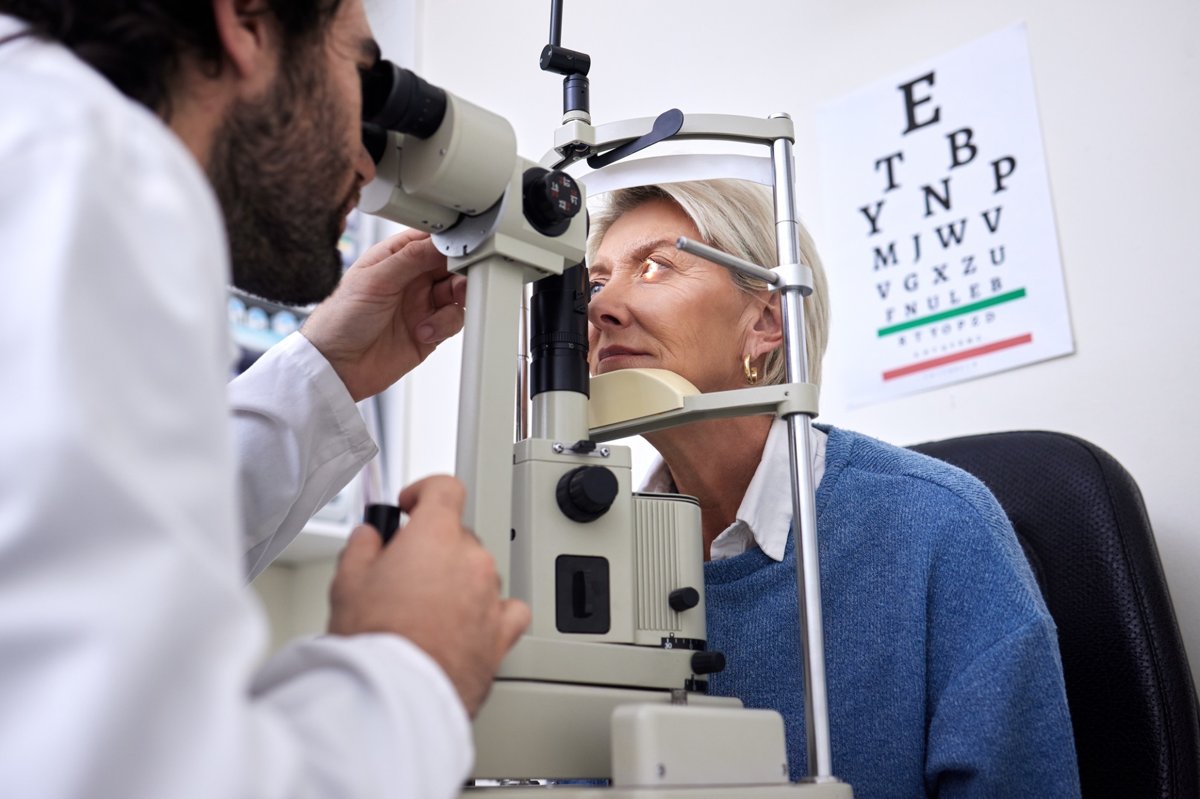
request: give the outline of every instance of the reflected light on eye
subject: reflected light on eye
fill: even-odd
[[[643,261],[640,277],[647,282],[654,282],[662,278],[667,273],[667,267],[650,258]]]

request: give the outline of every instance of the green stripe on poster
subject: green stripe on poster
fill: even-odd
[[[883,337],[894,333],[961,315],[971,313],[986,308],[1020,299],[1026,296],[1026,290],[1022,288],[958,308],[942,312],[879,329],[877,333],[877,337]]]

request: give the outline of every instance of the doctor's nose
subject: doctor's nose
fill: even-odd
[[[365,144],[358,148],[357,156],[354,164],[360,187],[368,184],[376,177],[376,163]]]

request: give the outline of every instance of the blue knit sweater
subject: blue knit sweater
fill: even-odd
[[[1079,795],[1077,768],[1054,626],[1006,517],[986,488],[966,473],[935,460],[848,431],[829,429],[825,473],[816,496],[834,775],[852,784],[857,799],[881,797],[1066,797]],[[776,562],[757,549],[705,566],[709,647],[726,653],[727,669],[711,677],[710,692],[739,697],[747,706],[777,709],[785,719],[792,779],[806,775],[806,744],[793,543],[789,540],[784,562]]]

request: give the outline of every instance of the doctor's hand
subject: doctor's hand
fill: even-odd
[[[458,692],[469,715],[473,718],[487,695],[500,662],[530,622],[530,610],[523,602],[500,598],[500,583],[493,558],[461,522],[466,489],[453,477],[440,476],[423,479],[401,491],[399,505],[410,517],[385,548],[377,532],[367,525],[355,529],[341,554],[331,590],[331,617],[328,631],[339,636],[380,631],[402,635],[429,654],[442,668]]]
[[[369,248],[344,275],[336,291],[314,310],[301,331],[334,368],[356,402],[382,391],[423,361],[441,342],[462,329],[466,291],[465,278],[447,273],[445,257],[436,250],[428,234],[407,230]]]

